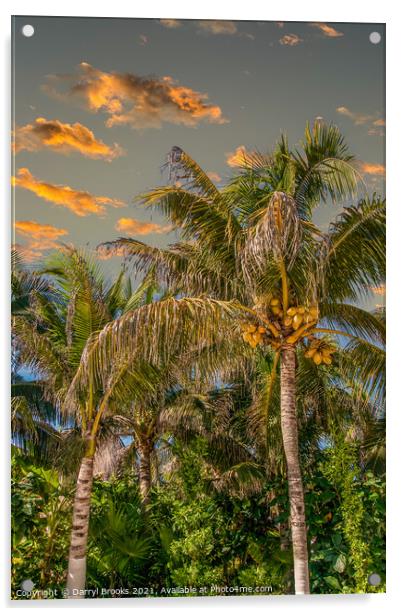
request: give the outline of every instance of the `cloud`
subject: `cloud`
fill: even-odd
[[[182,24],[182,22],[176,19],[160,19],[160,24],[167,28],[174,29],[180,27]]]
[[[232,152],[226,152],[226,162],[228,166],[233,167],[237,167],[245,165],[247,161],[249,153],[244,145],[240,145]]]
[[[86,191],[76,190],[68,186],[56,185],[41,181],[33,176],[29,170],[25,168],[20,168],[16,177],[12,177],[12,184],[30,191],[47,201],[65,207],[78,216],[82,217],[91,214],[103,215],[106,211],[106,206],[118,207],[122,207],[126,205],[123,201],[102,196],[96,196]]]
[[[199,21],[198,24],[199,28],[205,33],[209,34],[218,35],[222,34],[225,35],[234,35],[238,33],[237,26],[233,21],[221,20],[208,20],[204,21]]]
[[[386,292],[386,288],[385,284],[383,284],[379,286],[374,286],[370,287],[371,291],[376,295],[384,296]]]
[[[368,135],[384,136],[385,119],[379,118],[378,115],[368,114],[364,114],[352,111],[345,106],[341,106],[336,109],[338,113],[347,117],[352,120],[355,125],[368,125]]]
[[[334,28],[325,23],[317,22],[309,24],[312,26],[320,30],[324,35],[325,36],[331,38],[335,38],[344,36],[344,33],[338,31]]]
[[[336,110],[339,114],[343,115],[351,119],[356,125],[360,125],[365,124],[372,121],[374,117],[371,115],[358,113],[352,111],[348,108],[344,106],[339,106]]]
[[[208,173],[207,171],[207,175],[212,181],[217,183],[221,181],[222,179],[222,177],[217,173],[213,171],[209,171]]]
[[[383,129],[376,127],[373,126],[368,129],[368,135],[373,136],[384,137],[385,135],[385,133]]]
[[[372,163],[361,161],[359,164],[359,168],[361,172],[368,175],[379,176],[385,176],[385,166],[381,164],[373,163]]]
[[[226,35],[244,37],[252,40],[256,39],[254,35],[246,32],[239,32],[236,23],[232,21],[224,20],[206,20],[204,21],[199,21],[198,24],[199,28],[198,33],[200,34],[213,35]]]
[[[124,257],[129,256],[129,252],[126,248],[121,246],[117,247],[109,245],[99,245],[96,250],[96,255],[98,259],[103,260],[108,260],[114,257]]]
[[[146,222],[140,221],[134,218],[120,218],[115,225],[115,229],[118,231],[123,232],[129,235],[146,235],[154,233],[158,234],[167,233],[173,228],[170,225],[166,226],[162,226],[158,224],[150,222]]]
[[[18,250],[26,261],[31,261],[41,257],[44,251],[61,248],[58,240],[63,236],[68,235],[67,229],[61,229],[48,224],[41,224],[35,221],[29,220],[26,221],[16,221],[14,225],[16,233],[22,236],[28,240],[26,244],[22,244],[18,243],[14,244],[14,248]]]
[[[110,146],[95,137],[92,131],[78,122],[74,124],[63,123],[58,120],[48,120],[44,118],[37,117],[32,124],[28,124],[16,128],[14,135],[13,150],[17,153],[23,150],[35,152],[45,148],[64,154],[69,154],[73,152],[78,152],[86,157],[94,159],[102,159],[110,161],[119,156],[124,154],[124,150],[117,144]]]
[[[385,133],[384,129],[386,125],[385,119],[379,119],[373,122],[372,126],[368,128],[368,134],[371,136],[375,136],[384,137]]]
[[[17,232],[22,235],[28,237],[38,240],[56,240],[60,237],[68,234],[67,230],[58,228],[48,224],[41,224],[34,221],[16,221],[14,226]]]
[[[239,32],[235,22],[227,20],[202,20],[197,22],[199,34],[214,35],[236,35],[254,40],[255,36],[249,33]],[[164,27],[172,29],[180,27],[184,24],[176,19],[160,19],[159,21]]]
[[[196,126],[203,121],[215,124],[222,124],[228,122],[223,116],[221,108],[208,102],[208,94],[198,92],[188,87],[181,85],[170,76],[158,77],[145,77],[130,73],[110,73],[99,70],[84,62],[79,65],[78,74],[66,76],[55,75],[48,77],[48,84],[44,86],[46,92],[61,100],[77,100],[94,113],[101,112],[109,116],[105,124],[109,127],[117,125],[128,125],[136,129],[151,127],[159,128],[164,122],[189,126]],[[60,91],[64,84],[68,90]]]
[[[11,249],[17,251],[22,258],[25,262],[31,262],[43,256],[42,250],[38,250],[32,249],[29,245],[18,243],[20,242],[16,242],[11,245]]]
[[[285,34],[279,41],[281,45],[295,46],[296,45],[300,44],[304,40],[295,34]]]

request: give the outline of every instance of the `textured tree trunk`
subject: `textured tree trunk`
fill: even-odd
[[[307,541],[303,484],[299,459],[297,418],[296,407],[295,382],[296,362],[295,348],[290,345],[285,345],[281,352],[281,423],[283,443],[287,465],[287,473],[290,510],[290,519],[293,551],[295,594],[310,594]]]
[[[83,598],[79,591],[84,590],[86,581],[86,558],[91,496],[93,480],[93,457],[86,456],[82,460],[77,480],[73,511],[72,527],[68,568],[67,584],[68,598]]]
[[[143,441],[138,448],[139,458],[139,485],[141,497],[141,501],[144,508],[149,504],[150,500],[151,478],[151,460],[150,462],[152,447],[150,441]]]

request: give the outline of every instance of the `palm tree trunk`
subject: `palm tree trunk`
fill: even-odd
[[[67,584],[68,598],[81,598],[84,596],[79,592],[86,588],[86,558],[91,496],[93,480],[93,468],[94,462],[93,455],[87,455],[82,459],[77,480],[73,511],[71,537],[68,568]]]
[[[295,594],[310,594],[307,541],[303,485],[299,457],[295,386],[296,358],[295,346],[286,345],[281,350],[281,423],[283,443],[287,465],[288,493],[289,493],[291,529],[293,550]]]
[[[138,447],[139,461],[139,485],[141,497],[141,501],[144,508],[149,504],[150,500],[151,478],[151,463],[150,459],[151,455],[152,445],[149,440],[143,440]]]

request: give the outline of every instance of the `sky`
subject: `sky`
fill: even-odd
[[[240,153],[250,150],[271,151],[281,133],[287,134],[290,144],[298,144],[307,121],[312,123],[317,116],[339,126],[356,158],[368,191],[384,194],[385,166],[385,25],[377,24],[177,20],[17,16],[13,21],[13,128],[14,242],[22,249],[26,259],[35,263],[62,242],[94,249],[99,243],[126,235],[157,246],[165,246],[177,239],[162,216],[132,202],[137,194],[168,181],[161,168],[171,147],[177,144],[195,159],[219,187],[235,172]],[[315,222],[324,230],[341,209],[342,205],[321,204],[315,214]],[[21,31],[27,23],[34,27],[34,35],[26,38]],[[369,39],[372,32],[379,33],[381,40],[375,44]],[[377,290],[372,301],[382,301],[382,290]]]

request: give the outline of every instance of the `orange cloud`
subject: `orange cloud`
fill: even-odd
[[[103,215],[106,210],[105,206],[122,207],[126,205],[123,201],[102,196],[96,196],[86,191],[82,191],[76,190],[68,186],[50,184],[42,181],[34,177],[29,170],[25,168],[20,168],[16,177],[12,177],[12,184],[30,191],[47,201],[67,208],[78,216],[86,216],[90,214]]]
[[[25,262],[31,262],[44,256],[42,250],[31,249],[30,246],[16,242],[12,244],[12,250],[16,250]]]
[[[359,165],[359,167],[362,173],[369,175],[380,176],[385,176],[385,166],[381,164],[371,163],[362,161]]]
[[[372,115],[358,113],[352,111],[348,108],[344,106],[339,106],[336,110],[339,114],[343,115],[349,118],[357,125],[365,124],[374,120]]]
[[[320,30],[325,36],[331,38],[335,38],[344,36],[344,33],[341,32],[330,26],[325,23],[315,22],[316,23],[311,23],[311,26],[316,28]]]
[[[384,136],[383,126],[385,128],[385,121],[383,118],[379,118],[375,115],[368,114],[364,114],[352,111],[348,108],[344,106],[340,106],[335,110],[340,114],[345,116],[352,120],[355,125],[369,125],[368,134],[371,135]]]
[[[381,296],[385,295],[386,291],[386,288],[385,284],[382,284],[382,285],[375,287],[376,286],[370,287],[372,292],[376,295],[380,295]]]
[[[71,124],[63,123],[58,120],[49,120],[39,117],[33,123],[16,128],[14,135],[13,149],[16,153],[22,150],[33,152],[46,148],[64,154],[69,154],[73,152],[78,152],[89,158],[96,159],[102,159],[110,161],[119,156],[124,154],[124,150],[117,144],[110,146],[100,140],[95,138],[94,134],[91,130],[79,123]]]
[[[249,153],[244,145],[240,145],[234,150],[236,151],[226,153],[226,161],[227,165],[231,167],[235,167],[244,166],[247,162]]]
[[[368,133],[370,135],[378,136],[382,137],[386,135],[385,134],[384,129],[386,125],[385,120],[381,118],[373,122],[372,126],[369,128]]]
[[[22,235],[39,240],[56,240],[60,237],[68,234],[67,230],[58,228],[51,225],[45,224],[41,224],[34,221],[16,221],[14,226],[17,232]]]
[[[232,21],[222,20],[206,20],[204,21],[199,21],[198,25],[203,32],[216,35],[222,34],[227,35],[232,35],[237,34],[237,28],[236,24]]]
[[[108,260],[114,257],[126,257],[129,253],[126,248],[120,246],[118,247],[107,245],[102,245],[97,247],[96,252],[96,256],[101,260]]]
[[[220,182],[222,179],[222,177],[217,173],[213,171],[208,171],[210,172],[207,172],[208,177],[214,182]]]
[[[180,27],[182,25],[180,21],[176,19],[161,19],[159,20],[161,24],[162,25],[167,28],[171,28],[171,29]]]
[[[281,45],[282,45],[294,46],[299,44],[304,40],[295,34],[285,34],[279,41]]]
[[[133,218],[120,218],[115,225],[115,230],[123,232],[129,235],[146,235],[154,233],[158,234],[167,233],[171,230],[171,226],[162,226],[155,223],[149,222],[144,222],[137,220]]]
[[[58,242],[59,238],[69,234],[66,229],[61,229],[48,224],[41,224],[35,221],[16,221],[14,226],[17,233],[28,239],[27,244],[14,244],[14,247],[21,253],[25,260],[32,261],[42,256],[44,251],[60,248],[60,244]]]
[[[106,124],[109,127],[117,125],[129,125],[133,128],[138,129],[149,127],[159,128],[164,122],[194,126],[203,121],[210,123],[222,124],[227,122],[220,107],[209,103],[207,94],[198,92],[188,87],[179,85],[172,77],[144,77],[129,73],[108,73],[97,69],[82,61],[77,75],[63,76],[51,76],[48,83],[44,88],[48,93],[62,100],[80,100],[91,112],[104,112],[108,117]],[[67,83],[71,87],[62,93],[57,87]]]

